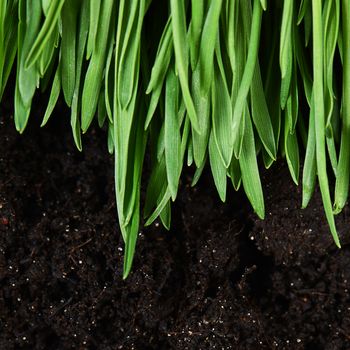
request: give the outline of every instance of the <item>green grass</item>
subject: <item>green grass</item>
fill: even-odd
[[[201,1],[109,0],[2,0],[0,6],[0,99],[3,94],[11,72],[15,73],[14,119],[17,130],[23,132],[28,122],[34,94],[49,90],[50,95],[41,126],[49,122],[60,95],[71,109],[71,123],[73,139],[78,149],[83,150],[82,134],[87,132],[94,120],[105,130],[108,149],[115,156],[115,184],[118,219],[125,244],[124,277],[131,271],[142,211],[145,225],[149,225],[158,218],[168,230],[171,220],[171,202],[176,199],[184,165],[194,167],[193,186],[197,183],[206,165],[210,166],[214,182],[221,200],[226,201],[227,179],[236,190],[242,186],[257,215],[263,219],[265,214],[263,192],[259,174],[259,164],[269,169],[278,158],[285,157],[293,181],[297,184],[302,177],[302,208],[306,207],[310,201],[316,185],[320,187],[326,217],[336,245],[340,247],[334,218],[345,206],[348,196],[350,171],[350,3],[346,0],[205,0]],[[151,171],[148,179],[145,203],[139,203],[144,157],[149,154]]]

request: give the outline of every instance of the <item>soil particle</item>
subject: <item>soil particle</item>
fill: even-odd
[[[183,177],[179,198],[173,207],[172,229],[169,233],[156,224],[140,231],[133,271],[125,282],[121,277],[123,243],[117,226],[113,178],[113,159],[108,155],[104,132],[93,128],[84,140],[84,152],[75,151],[67,120],[69,114],[62,108],[45,129],[40,129],[34,115],[24,135],[17,135],[7,109],[2,109],[0,121],[0,349],[190,349],[350,349],[350,261],[349,208],[339,215],[337,221],[342,243],[342,250],[334,245],[324,218],[320,196],[317,191],[308,208],[301,211],[301,192],[292,183],[286,167],[282,162],[263,176],[266,201],[266,221],[257,219],[242,193],[228,192],[228,204],[220,203],[210,175],[205,174],[196,188],[190,188],[190,172]]]

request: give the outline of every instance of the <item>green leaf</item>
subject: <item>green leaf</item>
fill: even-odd
[[[292,178],[296,185],[298,185],[299,173],[299,151],[298,142],[297,138],[296,133],[291,134],[289,125],[288,120],[288,113],[292,113],[290,103],[287,102],[286,113],[287,115],[285,119],[284,128],[284,145],[286,156],[288,167],[290,171]]]
[[[159,203],[157,207],[151,215],[150,215],[145,224],[145,226],[149,226],[150,224],[154,222],[154,221],[161,213],[169,202],[171,198],[171,194],[168,188],[167,188]]]
[[[316,164],[316,144],[315,121],[315,109],[314,100],[312,96],[311,101],[311,106],[309,119],[308,134],[306,151],[303,169],[302,188],[302,209],[306,208],[311,198],[315,188],[316,180],[316,171],[317,173]]]
[[[201,166],[198,168],[196,170],[191,183],[191,187],[194,187],[198,182],[202,174],[206,163],[206,159],[205,158],[205,162],[203,162]]]
[[[170,230],[171,216],[171,206],[170,201],[168,201],[164,208],[161,212],[159,216],[161,220],[164,227],[168,230]]]
[[[203,27],[199,51],[199,57],[198,66],[195,68],[199,70],[200,78],[200,87],[202,95],[207,94],[210,88],[213,77],[214,64],[213,63],[214,53],[216,40],[219,27],[219,18],[222,4],[222,0],[211,1],[208,11]]]
[[[275,160],[277,151],[275,141],[273,128],[264,93],[261,77],[259,64],[256,65],[251,86],[251,107],[252,119],[264,148],[272,159]]]
[[[191,66],[192,70],[194,70],[198,61],[200,42],[201,35],[204,18],[204,1],[191,0],[191,12],[192,18],[191,16],[190,31],[190,36],[189,45]]]
[[[267,7],[267,0],[260,0],[261,5],[264,11],[266,11]]]
[[[62,10],[62,29],[61,52],[61,78],[62,88],[65,100],[68,106],[71,106],[73,96],[75,87],[76,77],[76,55],[77,23],[80,0],[71,0],[64,3]]]
[[[138,72],[137,63],[139,58],[140,42],[139,38],[141,31],[141,26],[143,18],[144,5],[137,6],[135,1],[130,6],[130,11],[123,44],[121,47],[120,54],[118,58],[119,61],[117,87],[118,95],[118,103],[120,104],[120,108],[124,110],[128,107],[134,93],[137,81]]]
[[[144,210],[144,218],[149,217],[151,213],[153,208],[157,205],[157,199],[159,198],[161,189],[166,186],[166,178],[167,180],[166,169],[165,156],[164,156],[154,164],[152,170],[147,188],[146,196],[146,200]]]
[[[37,61],[49,40],[51,35],[55,28],[58,20],[60,16],[62,8],[64,4],[65,0],[52,0],[47,14],[43,25],[40,30],[39,34],[35,37],[35,41],[31,47],[30,51],[26,57],[25,66],[27,68],[29,68]],[[40,6],[40,1],[36,0],[33,2],[37,3],[37,6]]]
[[[186,18],[184,0],[170,0],[170,5],[172,20],[173,41],[177,70],[179,78],[184,101],[193,128],[200,134],[200,129],[194,104],[190,93],[189,86],[188,72],[189,50],[187,42],[186,29]]]
[[[213,132],[211,132],[209,140],[209,159],[212,173],[217,190],[221,200],[225,203],[226,197],[226,188],[227,184],[226,173],[226,169],[221,159],[220,160],[220,155],[215,139]]]
[[[316,145],[316,158],[318,178],[325,212],[333,238],[337,246],[340,247],[340,244],[336,228],[332,209],[327,172],[325,148],[325,122],[324,99],[323,83],[324,79],[323,70],[323,60],[322,19],[321,15],[322,7],[322,0],[312,0],[313,28],[313,59],[314,85],[313,92],[315,108],[315,123]],[[349,23],[349,21],[343,20],[343,23]],[[340,175],[338,171],[336,175]],[[341,158],[338,162],[341,163]],[[350,3],[345,2],[349,5]]]
[[[112,38],[109,42],[109,49],[106,62],[105,73],[105,103],[106,107],[107,115],[111,123],[113,120],[112,110],[113,108],[113,100],[114,78],[114,66],[111,64],[114,50],[114,38]]]
[[[310,0],[301,0],[301,2],[299,8],[297,19],[297,25],[301,25],[300,24],[304,18],[306,12],[310,3]]]
[[[58,26],[56,26],[51,34],[45,47],[40,56],[39,62],[39,69],[40,77],[44,76],[47,70],[55,59],[55,55],[56,43],[59,37]]]
[[[109,154],[113,154],[114,152],[115,147],[114,138],[114,128],[113,124],[109,121],[108,122],[108,137],[107,142],[108,150]]]
[[[212,116],[213,136],[217,146],[221,160],[225,168],[229,167],[233,153],[232,131],[231,127],[232,123],[232,108],[230,96],[225,79],[224,71],[219,69],[218,65],[215,63],[214,73],[214,79],[212,87],[212,105],[213,111]]]
[[[234,150],[236,158],[239,158],[242,146],[241,141],[240,132],[242,132],[241,125],[242,117],[254,73],[257,60],[261,23],[262,9],[260,5],[259,0],[254,0],[253,15],[252,17],[251,32],[249,43],[247,60],[242,79],[238,92],[233,114],[233,121],[232,125],[234,146]]]
[[[192,80],[192,89],[193,99],[197,115],[200,116],[201,132],[197,132],[192,123],[192,140],[194,160],[197,167],[200,168],[205,159],[209,139],[210,129],[210,91],[204,94],[201,91],[199,87],[201,82],[200,79],[200,72],[197,68],[193,73]]]
[[[2,89],[2,80],[3,70],[5,59],[5,53],[6,55],[5,46],[5,21],[6,15],[8,15],[7,10],[8,12],[7,5],[7,0],[5,0],[0,3],[0,93]]]
[[[75,76],[76,80],[74,86],[74,91],[72,99],[71,112],[71,126],[74,140],[77,147],[81,152],[82,148],[81,131],[79,116],[78,114],[80,110],[81,100],[81,85],[83,77],[82,76],[83,62],[88,32],[88,25],[87,16],[89,9],[89,4],[86,0],[82,4],[80,15],[80,23],[78,35],[78,39],[76,47],[77,51],[76,56],[76,72]]]
[[[166,82],[165,113],[165,154],[167,174],[169,189],[173,200],[175,200],[177,193],[178,185],[182,168],[181,155],[181,142],[180,127],[178,117],[178,112],[179,108],[178,104],[179,84],[173,69],[170,69],[167,75]]]
[[[237,192],[239,190],[241,183],[241,178],[242,180],[240,166],[238,158],[237,160],[233,155],[229,168],[227,169],[227,173],[231,180],[234,188]]]
[[[265,217],[264,201],[260,178],[257,161],[256,154],[254,135],[253,130],[248,109],[246,105],[245,111],[246,115],[245,120],[245,133],[244,135],[242,149],[239,161],[241,171],[242,179],[243,186],[246,194],[254,210],[261,219]]]
[[[89,21],[89,26],[87,43],[86,56],[87,61],[91,56],[93,51],[94,51],[97,35],[98,29],[98,25],[100,16],[101,0],[90,0]],[[86,1],[88,0],[83,0]]]
[[[137,196],[136,201],[136,206],[133,213],[130,225],[126,226],[124,229],[124,236],[128,238],[126,238],[125,250],[123,270],[123,279],[127,278],[131,270],[132,265],[135,252],[136,243],[139,231],[140,203],[139,197],[140,193],[139,189],[136,189]]]
[[[147,88],[146,92],[147,94],[163,85],[166,73],[167,72],[172,55],[173,50],[172,33],[172,29],[171,16],[170,16],[163,31],[158,47],[156,56],[155,61],[152,68],[150,81]]]
[[[102,128],[104,124],[107,117],[107,112],[105,102],[105,93],[102,89],[100,92],[100,95],[98,103],[98,109],[97,107],[98,113],[97,111],[98,119],[98,124],[100,128]]]
[[[13,2],[11,7],[9,8],[4,19],[5,20],[4,25],[4,37],[2,45],[0,52],[2,63],[0,63],[0,102],[10,75],[11,71],[15,58],[17,49],[17,45],[19,40],[18,35],[18,6],[17,2]]]
[[[312,71],[308,64],[307,55],[301,43],[301,40],[299,31],[295,31],[294,39],[295,47],[296,58],[299,70],[300,70],[300,75],[303,83],[306,99],[309,105],[310,107],[311,105],[311,98],[313,82],[312,79]]]
[[[325,80],[325,102],[326,124],[326,128],[330,127],[331,120],[333,112],[335,96],[334,97],[333,80],[333,65],[337,41],[339,33],[340,11],[340,5],[339,0],[326,0],[325,5],[323,18],[324,36],[324,58]]]
[[[283,3],[283,11],[281,28],[280,47],[280,64],[282,81],[281,88],[281,105],[282,109],[284,109],[289,95],[290,85],[292,79],[293,57],[293,32],[292,28],[293,24],[293,16],[294,0],[285,0]]]
[[[94,49],[89,64],[85,79],[81,101],[82,105],[81,118],[81,127],[83,132],[86,132],[91,123],[97,107],[98,99],[103,77],[103,71],[106,62],[108,38],[111,17],[114,12],[113,10],[114,0],[104,0],[102,4],[98,32]]]
[[[32,48],[34,42],[38,35],[40,29],[41,13],[41,6],[39,1],[33,0],[28,0],[25,5],[21,5],[21,1],[19,6],[23,6],[23,14],[24,18],[20,18],[20,23],[21,31],[24,31],[19,36],[22,42],[18,49],[18,63],[19,67],[17,79],[16,80],[19,87],[19,91],[24,104],[28,106],[30,105],[35,92],[39,75],[36,67],[32,65],[29,69],[25,67],[25,61],[31,48]],[[21,24],[25,19],[25,24]]]
[[[350,159],[349,155],[350,143],[350,42],[350,2],[342,0],[342,19],[343,51],[343,93],[341,113],[342,117],[341,140],[338,165],[337,169],[335,190],[334,213],[338,214],[345,205],[348,197],[350,173]]]
[[[41,126],[42,128],[47,123],[57,103],[61,88],[61,83],[60,78],[61,74],[60,69],[60,65],[58,65],[54,78],[52,85],[51,91],[48,104],[42,121]]]

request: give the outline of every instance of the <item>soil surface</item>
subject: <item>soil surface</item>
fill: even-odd
[[[30,124],[24,135],[17,135],[8,107],[1,110],[0,121],[0,349],[135,349],[139,350],[156,349],[350,349],[350,213],[347,207],[337,220],[343,248],[338,250],[333,243],[324,216],[319,192],[315,194],[308,209],[300,210],[301,192],[291,181],[287,167],[281,163],[262,176],[266,201],[266,221],[257,220],[242,192],[228,192],[228,203],[220,204],[210,175],[206,173],[196,188],[191,188],[189,175],[184,176],[180,194],[173,208],[172,230],[168,233],[158,223],[140,232],[133,272],[125,282],[121,277],[123,243],[118,230],[114,200],[113,159],[108,154],[104,132],[93,128],[84,139],[84,150],[81,154],[75,149],[69,127],[69,113],[62,108],[44,130],[39,128],[42,110],[32,113]]]

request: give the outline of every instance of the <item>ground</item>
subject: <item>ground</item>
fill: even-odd
[[[39,128],[42,112],[40,108],[31,116],[30,126],[23,135],[16,134],[9,107],[2,107],[0,118],[0,349],[143,349],[350,349],[350,258],[349,207],[337,217],[337,222],[343,249],[334,246],[324,216],[320,196],[317,191],[306,211],[301,209],[301,191],[292,182],[283,160],[262,175],[266,202],[266,218],[263,222],[255,216],[242,192],[229,191],[226,205],[219,201],[210,174],[206,172],[196,188],[190,188],[191,168],[183,177],[179,197],[172,210],[172,228],[169,233],[156,223],[140,232],[133,271],[126,281],[121,279],[123,243],[118,229],[113,185],[113,158],[108,154],[105,133],[95,128],[84,138],[84,149],[82,154],[75,149],[69,128],[69,114],[62,108],[45,129]]]

